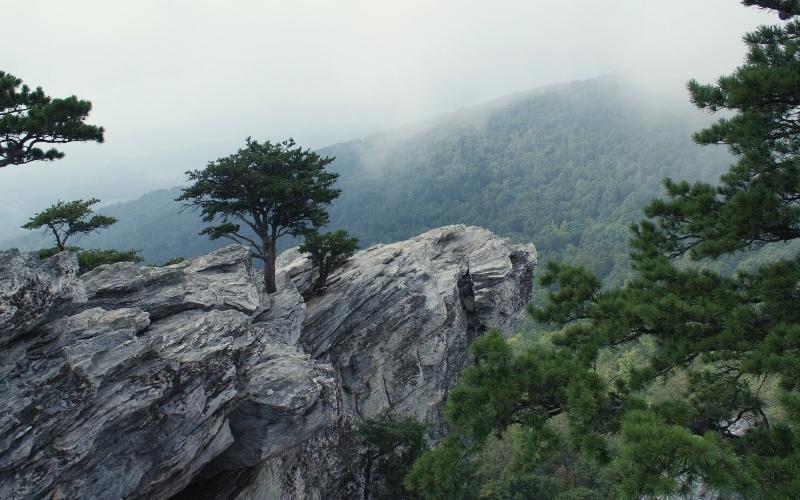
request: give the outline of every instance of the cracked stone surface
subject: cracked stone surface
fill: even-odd
[[[409,240],[387,245],[376,245],[358,253],[330,277],[325,294],[309,300],[300,343],[316,358],[333,364],[341,373],[344,411],[360,417],[373,417],[389,407],[404,414],[412,414],[423,420],[434,418],[445,392],[456,380],[466,361],[468,344],[490,327],[508,331],[516,326],[531,294],[537,254],[533,245],[514,245],[482,228],[454,225],[433,230]],[[290,250],[280,259],[299,287],[309,284],[310,267],[296,250]]]
[[[307,439],[333,415],[320,395],[339,386],[331,367],[315,361],[285,341],[295,336],[306,311],[297,290],[284,291],[272,308],[267,297],[259,295],[247,248],[234,245],[175,266],[153,268],[122,264],[102,267],[76,278],[77,265],[66,252],[41,262],[35,255],[6,252],[0,255],[5,348],[0,353],[0,371],[3,389],[0,398],[0,498],[167,498],[183,489],[213,460],[224,455],[231,466],[252,466]],[[55,307],[66,314],[44,321]],[[24,312],[18,305],[24,301],[36,306]]]
[[[78,268],[77,261],[68,254],[63,253],[43,261],[33,253],[22,253],[15,249],[0,252],[0,334],[0,348],[42,323],[52,311],[62,304],[82,299],[85,293],[81,284],[77,278]]]
[[[460,225],[452,225],[432,230],[410,240],[367,248],[353,256],[345,265],[330,276],[325,293],[307,301],[307,315],[299,342],[317,359],[333,365],[341,377],[341,411],[334,423],[297,449],[270,460],[268,467],[238,499],[264,498],[265,491],[281,490],[278,498],[357,498],[361,488],[341,483],[347,457],[342,456],[350,425],[362,418],[375,417],[386,411],[402,415],[413,415],[434,425],[434,438],[444,398],[468,362],[468,346],[477,336],[493,327],[508,333],[516,326],[531,295],[537,259],[534,245],[514,245],[482,228]],[[301,290],[313,281],[313,270],[303,255],[293,248],[280,256],[281,269],[289,275]]]
[[[65,252],[46,260],[16,250],[0,252],[0,478],[0,498],[192,498],[358,498],[360,475],[351,468],[359,446],[351,432],[354,422],[386,412],[416,416],[437,425],[443,400],[467,363],[467,345],[488,328],[513,329],[530,297],[537,256],[533,245],[515,245],[480,228],[448,225],[403,242],[374,246],[359,252],[330,276],[326,292],[304,303],[302,295],[315,277],[309,261],[295,249],[279,257],[278,293],[265,294],[247,248],[235,245],[168,267],[143,267],[125,263],[103,266],[78,277],[75,258]]]

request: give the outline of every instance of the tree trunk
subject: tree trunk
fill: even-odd
[[[271,294],[277,292],[276,283],[276,272],[275,268],[276,262],[275,240],[271,240],[264,245],[263,252],[265,257],[264,278],[266,292]]]
[[[326,284],[329,273],[326,266],[319,266],[319,275],[314,285],[314,290],[320,290],[324,289]]]
[[[56,229],[51,224],[50,226],[51,230],[55,237],[59,251],[64,251],[65,249],[65,245],[66,241],[62,241]]]

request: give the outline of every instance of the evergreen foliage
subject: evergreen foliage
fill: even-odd
[[[182,257],[178,256],[179,257],[174,257],[164,262],[161,266],[164,267],[181,263],[185,261],[186,260]]]
[[[70,246],[63,250],[56,247],[39,250],[37,253],[40,258],[45,259],[63,251],[68,251],[76,253],[78,260],[80,273],[85,273],[101,265],[123,262],[127,262],[138,263],[144,260],[136,250],[131,250],[123,251],[103,249],[96,249],[84,250],[78,247]]]
[[[322,234],[316,232],[306,233],[304,243],[300,245],[299,250],[309,255],[317,270],[318,276],[313,286],[314,290],[318,292],[324,290],[329,274],[334,270],[339,267],[351,257],[357,248],[359,240],[350,237],[344,229]]]
[[[378,417],[364,420],[356,428],[355,434],[361,438],[365,445],[363,469],[364,473],[363,498],[375,498],[396,499],[411,498],[403,486],[403,478],[414,462],[424,450],[426,445],[425,436],[426,426],[414,418],[384,414]],[[380,481],[374,481],[372,477],[377,477]]]
[[[444,412],[450,427],[450,434],[431,451],[424,454],[414,465],[406,480],[406,486],[416,494],[429,499],[452,498],[579,498],[588,490],[598,496],[610,488],[608,480],[592,468],[600,460],[608,460],[601,433],[612,429],[592,429],[615,403],[608,400],[601,380],[566,352],[540,347],[517,354],[495,329],[474,342],[471,349],[476,364],[466,369],[457,386],[449,393]],[[552,424],[553,418],[566,412],[574,417],[563,436]],[[574,456],[567,444],[573,442],[596,448],[586,457]],[[498,457],[490,450],[503,447],[509,456]]]
[[[213,239],[226,238],[252,247],[254,257],[264,262],[264,279],[267,292],[275,292],[275,260],[277,256],[277,240],[285,235],[299,236],[322,226],[328,222],[327,207],[341,192],[333,187],[338,175],[326,171],[325,167],[335,160],[296,146],[292,139],[277,143],[268,142],[260,143],[247,137],[245,147],[229,156],[210,162],[205,169],[186,172],[191,183],[177,199],[201,210],[203,222],[215,224],[205,228],[202,233]]]
[[[513,478],[513,491],[494,479],[484,497],[513,498],[522,484],[531,484],[531,497],[635,498],[690,494],[701,485],[724,496],[779,499],[800,497],[800,296],[800,259],[788,256],[728,276],[690,262],[795,240],[800,236],[800,125],[800,2],[746,1],[747,5],[773,10],[789,23],[762,28],[744,37],[749,50],[745,64],[713,85],[688,84],[692,100],[699,108],[732,113],[694,136],[699,144],[726,144],[738,159],[718,184],[666,181],[667,199],[653,201],[644,212],[651,218],[632,225],[631,258],[634,277],[622,287],[602,290],[599,278],[577,266],[549,263],[540,280],[552,288],[547,305],[530,308],[533,318],[559,326],[550,343],[532,345],[516,352],[495,332],[477,341],[473,348],[477,364],[467,370],[445,405],[452,432],[445,441],[416,462],[406,484],[426,498],[455,497],[462,493],[432,485],[442,472],[456,468],[468,476],[463,482],[479,484],[490,439],[505,439],[513,432],[525,435],[500,472]],[[651,343],[644,359],[609,377],[597,369],[606,352]],[[553,455],[571,456],[562,463],[566,474],[548,474]],[[521,459],[530,448],[544,453],[529,461]],[[663,383],[680,379],[666,393],[658,389]],[[596,470],[594,482],[585,480],[585,470]]]
[[[41,259],[46,259],[51,257],[63,251],[69,251],[75,253],[79,252],[83,249],[75,246],[70,246],[63,250],[56,247],[41,249],[36,251],[37,256]]]
[[[136,250],[121,251],[110,249],[96,249],[84,250],[78,247],[67,245],[68,240],[89,234],[109,227],[117,222],[117,218],[104,215],[94,214],[90,206],[99,203],[100,199],[92,198],[87,200],[76,200],[68,202],[59,201],[41,212],[34,215],[23,228],[31,230],[42,229],[54,237],[56,246],[38,251],[39,258],[47,258],[63,251],[71,251],[77,253],[79,265],[79,272],[84,273],[104,264],[110,264],[120,262],[130,262],[137,263],[144,260]]]
[[[99,202],[99,199],[92,198],[87,200],[76,200],[68,202],[59,201],[41,212],[36,214],[22,227],[31,230],[41,229],[52,234],[56,241],[56,247],[61,251],[66,249],[68,240],[73,236],[78,237],[110,226],[117,222],[116,218],[103,215],[94,215],[91,206]]]
[[[102,265],[124,262],[138,263],[144,260],[136,250],[130,250],[122,251],[110,249],[91,249],[78,252],[79,269],[82,274]]]
[[[626,243],[629,223],[636,221],[647,202],[661,193],[661,180],[666,176],[710,181],[717,177],[731,157],[723,148],[704,148],[692,144],[690,133],[702,125],[701,116],[671,105],[667,110],[652,109],[651,100],[637,101],[640,90],[617,78],[600,78],[536,90],[446,116],[433,123],[340,144],[318,151],[321,156],[336,156],[336,161],[327,168],[340,175],[335,186],[343,192],[330,206],[330,230],[345,229],[364,246],[413,237],[426,230],[446,224],[461,223],[478,225],[521,242],[535,242],[541,258],[583,265],[610,284],[621,284],[630,274]],[[205,254],[225,243],[197,236],[204,227],[201,220],[173,200],[182,193],[177,189],[150,192],[136,201],[104,207],[102,213],[119,218],[120,222],[108,230],[84,239],[86,245],[101,248],[140,248],[147,261],[162,262],[178,254],[187,257]],[[42,247],[43,242],[28,237],[4,245],[32,248]],[[288,235],[277,242],[278,251],[303,242]],[[738,260],[725,266],[731,270],[740,264]]]
[[[7,73],[0,71],[0,168],[11,165],[24,164],[36,161],[50,161],[64,157],[64,153],[55,148],[43,149],[39,145],[91,141],[103,143],[104,128],[84,123],[90,112],[92,107],[89,101],[79,99],[75,96],[54,99],[46,95],[40,86],[33,91],[19,79]]]

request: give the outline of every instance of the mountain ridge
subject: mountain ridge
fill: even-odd
[[[404,127],[317,149],[318,153],[337,157],[330,169],[340,174],[338,185],[343,195],[331,205],[331,229],[346,229],[361,240],[362,247],[373,243],[398,241],[440,225],[461,223],[480,225],[517,241],[535,241],[545,259],[574,260],[587,265],[603,276],[619,281],[627,274],[627,225],[640,217],[644,203],[661,194],[660,181],[666,176],[714,181],[730,158],[724,148],[703,148],[692,144],[690,134],[708,121],[707,116],[648,99],[643,92],[618,77],[604,77],[542,87],[509,95]],[[114,227],[76,242],[79,246],[141,250],[147,261],[158,263],[176,256],[198,256],[223,245],[223,241],[212,242],[197,234],[203,228],[199,216],[175,203],[180,187],[148,192],[137,200],[104,207],[99,212],[121,219]],[[24,235],[5,244],[30,249],[48,244],[38,235]],[[296,243],[292,239],[284,240],[281,249]]]

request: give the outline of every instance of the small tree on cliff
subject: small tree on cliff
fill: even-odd
[[[74,236],[84,235],[110,226],[117,222],[117,218],[101,215],[94,215],[91,206],[99,202],[99,199],[92,198],[87,200],[78,200],[67,202],[60,201],[41,212],[36,214],[22,227],[30,230],[43,229],[53,235],[55,239],[57,251],[64,251],[67,247],[67,241]]]
[[[297,147],[292,139],[277,143],[268,142],[260,143],[247,137],[245,147],[229,156],[210,162],[205,169],[186,172],[192,183],[177,200],[201,209],[204,221],[217,224],[208,227],[202,232],[212,239],[225,238],[251,246],[255,257],[264,262],[264,280],[268,294],[276,291],[275,278],[276,243],[281,236],[288,235],[299,236],[324,225],[329,220],[326,208],[341,192],[333,187],[338,175],[324,170],[335,158],[323,157],[309,150]]]
[[[42,149],[40,145],[91,141],[103,143],[104,128],[84,123],[92,107],[91,102],[72,96],[67,98],[51,99],[39,86],[34,90],[22,84],[22,80],[0,70],[0,168],[16,164],[24,164],[36,161],[50,161],[64,157],[64,153],[54,148]]]
[[[346,231],[338,230],[333,232],[321,234],[314,232],[305,235],[305,241],[299,248],[300,252],[308,253],[318,270],[318,277],[313,286],[314,291],[322,290],[325,286],[329,274],[352,256],[358,245],[358,239],[349,237]]]

